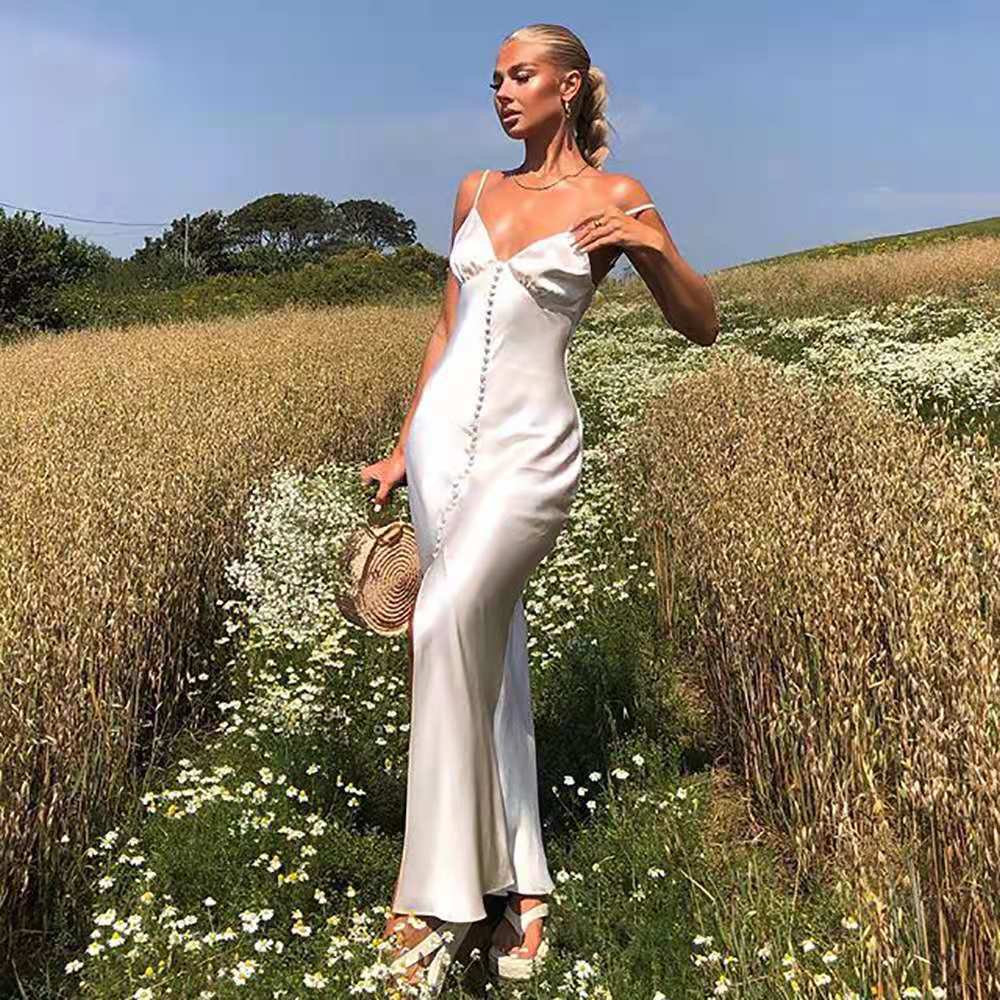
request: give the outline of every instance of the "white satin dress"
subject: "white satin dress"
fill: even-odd
[[[498,259],[477,205],[488,171],[484,171],[471,209],[455,235],[448,264],[461,286],[455,323],[441,357],[425,383],[405,444],[407,488],[422,574],[413,617],[413,681],[404,844],[394,910],[462,922],[483,919],[485,894],[547,895],[554,887],[542,843],[523,590],[531,572],[552,549],[566,522],[582,471],[582,421],[565,369],[569,340],[594,294],[589,253],[572,248],[572,230],[538,239],[505,260]]]

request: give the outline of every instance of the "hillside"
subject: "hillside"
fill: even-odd
[[[734,267],[741,267],[753,264],[764,264],[860,255],[900,250],[935,243],[973,237],[1000,238],[1000,215],[946,226],[878,236],[862,240],[824,245],[774,256],[748,261]],[[726,268],[719,271],[732,270]]]

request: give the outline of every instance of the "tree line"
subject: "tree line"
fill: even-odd
[[[383,252],[415,244],[415,223],[386,202],[368,199],[352,199],[336,203],[319,195],[274,193],[260,197],[227,214],[214,209],[189,218],[175,218],[158,237],[147,237],[128,259],[117,258],[103,247],[44,222],[39,214],[19,211],[9,216],[0,208],[0,328],[24,329],[59,325],[56,300],[59,289],[71,283],[86,283],[98,290],[169,288],[220,274],[263,274],[294,270],[358,247]]]

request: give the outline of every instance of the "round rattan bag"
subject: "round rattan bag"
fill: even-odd
[[[412,525],[404,521],[396,520],[383,525],[364,524],[348,538],[341,552],[344,588],[336,597],[337,606],[347,619],[380,635],[391,636],[405,632],[415,603],[421,577],[418,550]]]

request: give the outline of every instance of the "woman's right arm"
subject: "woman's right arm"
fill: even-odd
[[[460,287],[449,266],[447,273],[441,310],[426,347],[410,405],[401,426],[396,445],[385,458],[360,469],[362,482],[379,481],[379,489],[370,499],[373,504],[380,505],[385,503],[392,489],[406,481],[405,458],[405,446],[413,416],[417,409],[424,386],[439,362],[453,328]],[[481,174],[478,170],[467,174],[460,183],[456,197],[453,215],[452,246],[457,232],[471,208]]]

